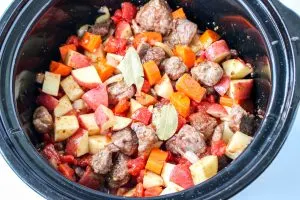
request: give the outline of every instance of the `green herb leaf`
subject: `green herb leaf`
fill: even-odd
[[[140,92],[142,88],[144,81],[144,76],[143,67],[139,56],[136,50],[132,47],[130,47],[127,51],[125,56],[124,58],[120,63],[117,68],[121,71],[124,77],[124,79],[127,85],[130,86],[134,84],[137,88],[137,91]]]
[[[160,108],[155,108],[153,112],[153,118],[152,122],[153,124],[156,128],[156,132],[160,140],[167,140],[172,137],[175,133],[177,129],[178,123],[178,116],[177,112],[175,108],[172,104],[164,105],[164,106]]]

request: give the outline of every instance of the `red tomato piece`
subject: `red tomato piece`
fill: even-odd
[[[66,44],[72,44],[76,46],[77,47],[79,47],[80,40],[76,35],[72,35],[67,39]]]
[[[77,165],[81,167],[86,167],[91,165],[92,155],[85,155],[77,159]]]
[[[122,19],[122,13],[121,9],[117,9],[119,10],[116,10],[114,14],[111,18],[114,22],[116,24],[118,24]]]
[[[230,86],[230,79],[231,81],[230,77],[227,76],[223,76],[221,80],[214,86],[214,89],[222,96],[224,96],[228,90]]]
[[[127,43],[127,40],[126,39],[110,37],[104,47],[104,50],[109,53],[119,54],[121,55],[125,52]]]
[[[192,178],[191,173],[189,169],[189,166],[185,164],[180,164],[176,165],[171,173],[170,180],[175,183],[184,188],[185,189],[189,188],[193,186],[194,186],[194,184]]]
[[[226,150],[226,143],[222,140],[218,140],[220,141],[213,142],[211,146],[211,154],[216,156],[220,156],[219,157],[224,155]]]
[[[135,121],[138,122],[140,122],[146,125],[149,125],[152,115],[152,113],[146,108],[144,107],[139,109],[133,113],[131,118]]]
[[[141,170],[139,176],[138,174],[137,181],[138,183],[142,183],[143,181],[143,180],[146,170]]]
[[[73,155],[64,155],[60,157],[60,158],[63,163],[74,164],[76,161]]]
[[[138,197],[144,197],[144,190],[143,183],[138,183],[136,186],[136,188],[135,195],[133,196]]]
[[[178,115],[178,126],[176,131],[179,131],[187,122],[185,118],[180,115]]]
[[[150,91],[151,87],[150,83],[146,80],[144,80],[144,83],[142,87],[142,92],[147,93]]]
[[[147,188],[144,193],[144,196],[147,197],[155,197],[160,195],[163,190],[162,187],[157,186],[155,187]]]
[[[122,18],[128,22],[131,22],[135,17],[137,12],[137,8],[132,3],[128,2],[125,2],[121,4],[122,12]]]
[[[78,183],[92,189],[96,189],[95,190],[99,188],[101,184],[101,182],[100,177],[93,172],[92,168],[88,166],[86,169],[86,170],[83,175],[80,179]]]
[[[128,30],[131,30],[131,27],[129,23],[125,21],[122,21],[118,23],[115,31],[115,36],[118,40],[119,38],[128,39],[127,36],[128,38]]]
[[[211,105],[211,103],[203,101],[204,102],[200,102],[197,106],[197,111],[200,112],[206,112]]]
[[[147,161],[145,156],[141,156],[135,159],[132,159],[127,162],[128,171],[132,176],[136,176],[140,175],[141,171],[145,169],[145,166]]]
[[[60,156],[56,150],[55,149],[54,145],[52,144],[48,144],[47,147],[46,145],[42,151],[42,154],[49,162],[53,167],[57,168],[57,165],[61,163]]]
[[[225,108],[221,105],[217,103],[214,103],[210,105],[206,111],[206,112],[214,117],[219,118],[226,117],[228,114]]]
[[[47,94],[41,94],[37,97],[36,102],[39,105],[41,105],[47,108],[47,110],[52,111],[54,110],[57,105],[58,105],[59,101],[55,98],[54,97]]]
[[[88,106],[89,107],[94,110],[96,110],[101,104],[107,107],[108,107],[108,96],[107,89],[105,84],[98,84],[100,85],[96,88],[90,90],[83,95],[82,98]]]
[[[72,181],[75,181],[75,171],[66,163],[62,164],[61,163],[58,167],[58,170],[63,176]]]
[[[176,162],[176,157],[174,157],[174,156],[169,150],[168,152],[168,158],[167,156],[166,162],[172,163]]]

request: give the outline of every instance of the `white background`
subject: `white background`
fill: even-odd
[[[231,199],[238,200],[246,200],[250,199],[261,200],[266,200],[270,199],[275,200],[280,200],[284,199],[291,200],[295,200],[300,199],[300,151],[299,147],[300,137],[300,110],[293,126],[289,137],[283,148],[277,157],[268,169],[248,187]],[[43,198],[38,195],[19,179],[8,166],[0,154],[0,199],[9,199],[16,200],[14,199],[31,200],[42,200]],[[300,4],[298,0],[283,0],[281,1],[290,7],[300,15]],[[0,17],[6,9],[12,0],[1,0],[0,5]]]

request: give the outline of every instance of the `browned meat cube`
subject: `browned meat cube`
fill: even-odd
[[[206,113],[204,112],[197,112],[199,113],[195,113],[189,116],[189,118],[191,125],[197,129],[200,133],[204,134],[205,138],[205,139],[209,139],[213,133],[217,125],[218,125],[217,120]]]
[[[120,150],[120,151],[126,155],[130,156],[134,154],[137,150],[138,146],[138,140],[136,135],[130,128],[126,128],[124,129],[113,133],[112,138],[112,140],[113,144],[117,146]]]
[[[191,70],[192,77],[201,83],[207,86],[213,86],[217,84],[221,79],[224,73],[224,72],[221,66],[217,63],[209,61],[201,63],[200,64],[193,68]]]

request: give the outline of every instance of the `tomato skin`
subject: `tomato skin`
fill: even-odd
[[[77,159],[77,163],[76,164],[81,167],[86,167],[91,165],[92,157],[91,155],[85,155]]]
[[[133,176],[138,176],[142,173],[140,172],[145,169],[146,164],[147,160],[146,161],[146,156],[141,156],[135,159],[132,159],[127,162],[128,172]]]
[[[125,2],[121,4],[122,12],[122,18],[128,22],[131,22],[135,17],[137,12],[137,8],[132,3],[128,2]]]
[[[171,173],[171,175],[170,180],[180,186],[184,188],[185,189],[189,188],[193,186],[194,186],[194,184],[192,178],[191,173],[189,169],[189,166],[185,164],[179,164],[177,165],[176,165]]]
[[[62,164],[61,163],[58,167],[58,170],[63,176],[72,181],[75,181],[75,171],[66,163]]]
[[[105,51],[109,53],[119,54],[120,55],[124,55],[126,51],[127,40],[125,39],[110,37],[104,48]]]
[[[64,155],[60,157],[60,158],[63,163],[74,164],[75,164],[76,161],[73,155]]]
[[[144,197],[144,191],[143,184],[142,183],[138,183],[136,186],[136,188],[135,195],[133,196],[138,197]]]
[[[157,187],[153,187],[145,189],[144,196],[147,197],[154,197],[159,196],[163,189],[161,188],[163,187],[155,186]]]
[[[101,183],[100,178],[93,172],[92,168],[88,166],[86,169],[86,170],[83,175],[80,179],[78,183],[92,189],[98,189],[100,187]]]
[[[53,144],[48,144],[42,151],[43,156],[48,160],[53,167],[57,168],[57,167],[61,162],[59,153],[55,150],[55,148]]]
[[[149,82],[146,80],[144,80],[144,85],[143,83],[142,90],[141,91],[145,93],[147,93],[151,90],[151,86]]]
[[[67,39],[66,43],[67,45],[72,44],[76,46],[77,47],[79,47],[80,40],[76,35],[72,35]]]
[[[138,183],[142,183],[143,181],[143,180],[146,170],[141,170],[140,173],[136,179]]]
[[[211,154],[220,157],[224,155],[226,150],[226,143],[222,140],[218,140],[220,141],[212,142],[211,149]]]
[[[136,122],[140,122],[146,125],[149,125],[150,121],[152,117],[152,113],[146,108],[145,107],[141,108],[134,112],[131,118]]]
[[[117,9],[119,10],[116,10],[114,14],[111,18],[114,22],[116,24],[118,24],[121,20],[122,22],[122,13],[121,9]]]

